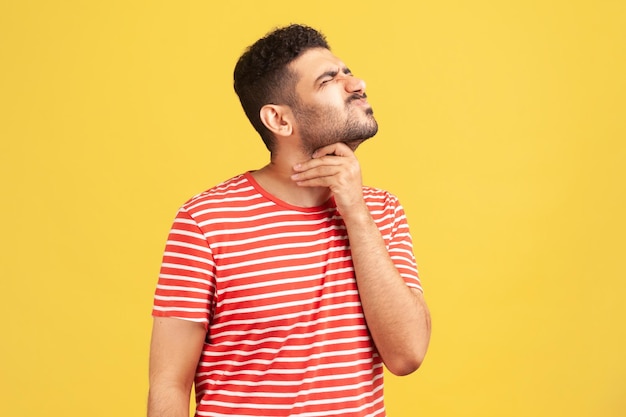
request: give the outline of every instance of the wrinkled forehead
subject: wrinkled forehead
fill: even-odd
[[[313,84],[318,77],[326,72],[333,71],[341,71],[345,68],[345,64],[329,50],[324,48],[310,48],[289,64],[289,69],[295,73],[298,79],[298,83]]]

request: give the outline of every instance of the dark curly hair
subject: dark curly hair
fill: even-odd
[[[248,118],[263,140],[268,150],[273,151],[274,137],[261,121],[259,113],[261,108],[267,104],[282,104],[293,105],[296,101],[295,93],[296,75],[286,67],[308,49],[320,47],[330,49],[325,37],[319,31],[304,25],[293,24],[285,27],[276,29],[257,41],[246,50],[239,59],[234,70],[234,89]]]

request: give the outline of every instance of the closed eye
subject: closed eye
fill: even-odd
[[[339,73],[341,71],[337,70],[329,70],[320,75],[316,80],[320,85],[322,85],[326,84],[331,81],[334,80]],[[350,69],[344,66],[341,70],[342,73],[346,75],[351,76],[353,75]]]
[[[321,75],[315,80],[321,84],[324,84],[334,79],[338,73],[339,72],[335,70],[331,70],[325,72]]]

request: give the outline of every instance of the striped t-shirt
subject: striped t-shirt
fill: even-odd
[[[310,208],[297,207],[277,199],[261,188],[249,172],[229,180],[191,199],[178,212],[167,241],[154,301],[153,315],[190,320],[205,324],[207,335],[195,379],[197,408],[195,416],[292,416],[347,417],[384,416],[383,391],[383,366],[367,328],[359,299],[345,226],[332,199],[322,206]],[[421,289],[404,211],[395,197],[385,191],[363,187],[364,198],[383,237],[390,255],[408,286]]]

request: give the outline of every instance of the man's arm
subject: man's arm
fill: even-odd
[[[388,254],[385,244],[366,206],[364,210],[353,210],[347,215],[342,214],[347,228],[359,292],[366,320],[376,346],[387,368],[396,375],[405,375],[413,372],[421,365],[426,353],[430,336],[430,314],[420,290],[409,288],[400,275]]]
[[[150,352],[150,363],[149,380],[150,386],[148,404],[148,417],[189,417],[189,401],[194,377],[206,335],[206,331],[203,325],[192,321],[173,318],[155,317],[154,319]]]
[[[421,291],[409,288],[399,273],[388,253],[383,239],[363,199],[361,173],[358,161],[349,147],[340,142],[320,149],[315,152],[312,159],[294,167],[296,174],[292,177],[300,186],[317,187],[329,187],[347,228],[358,287],[366,321],[375,344],[387,368],[396,375],[406,375],[416,370],[421,364],[425,356],[429,341],[431,328],[429,311],[422,295]]]

